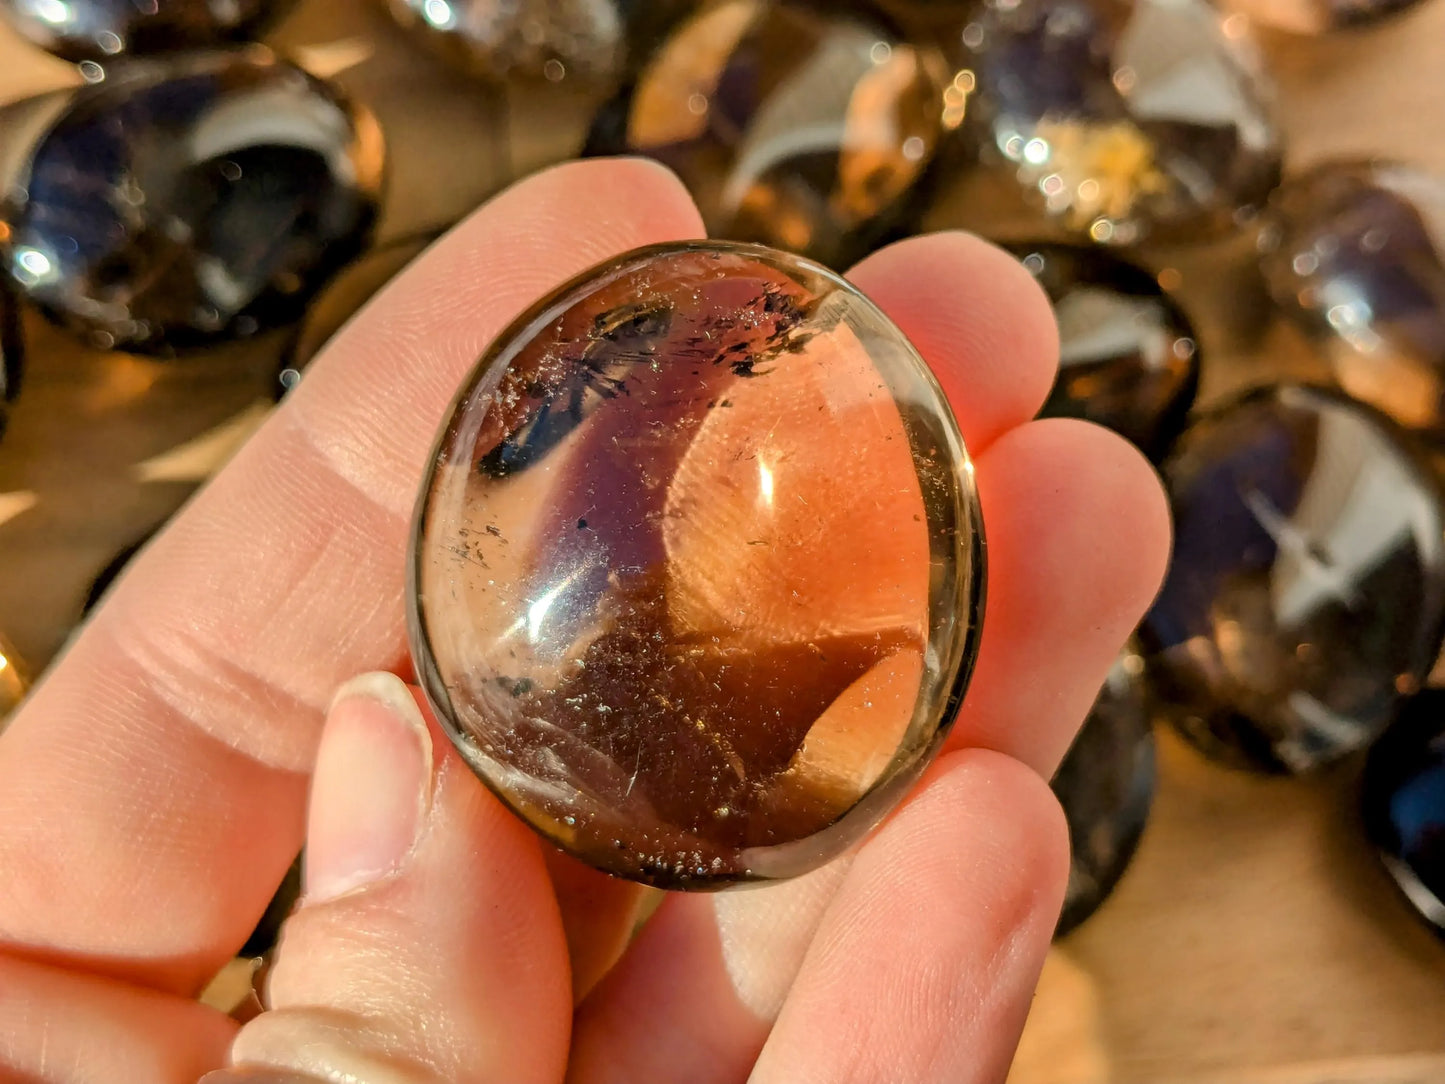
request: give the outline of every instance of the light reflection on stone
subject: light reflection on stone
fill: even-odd
[[[945,95],[947,104],[967,117],[966,131],[977,144],[987,169],[1015,177],[1022,198],[1063,230],[1098,244],[1129,245],[1149,236],[1182,237],[1227,229],[1263,201],[1279,176],[1280,138],[1271,114],[1269,91],[1250,49],[1204,0],[987,0],[960,34],[962,69]]]
[[[943,124],[940,97],[942,62],[932,51],[905,42],[894,30],[854,10],[830,10],[796,0],[723,0],[709,4],[671,32],[629,89],[601,111],[588,142],[588,154],[647,154],[674,169],[695,196],[712,236],[771,244],[840,267],[855,259],[897,221],[935,152]]]
[[[418,674],[465,759],[523,819],[563,849],[605,871],[675,889],[793,876],[822,863],[859,838],[901,795],[938,748],[971,670],[982,613],[983,540],[971,470],[950,411],[924,362],[887,318],[844,282],[797,258],[753,246],[695,243],[629,253],[547,299],[507,330],[480,363],[441,436],[413,539],[412,643]]]
[[[1283,185],[1270,200],[1268,225],[1261,236],[1263,272],[1276,303],[1322,347],[1340,384],[1352,395],[1375,405],[1406,426],[1445,440],[1445,180],[1404,165],[1355,161],[1325,163]]]
[[[1193,424],[1162,469],[1175,519],[1175,556],[1158,599],[1140,629],[1161,711],[1196,745],[1232,763],[1275,771],[1306,772],[1366,746],[1389,724],[1404,699],[1419,689],[1438,655],[1445,621],[1445,513],[1438,485],[1401,430],[1382,415],[1331,390],[1284,385],[1254,392]]]

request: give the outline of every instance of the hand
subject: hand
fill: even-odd
[[[472,777],[396,675],[406,673],[402,585],[409,515],[436,426],[466,371],[515,312],[583,268],[638,244],[702,236],[698,214],[674,178],[647,162],[616,160],[569,164],[517,185],[449,234],[342,333],[266,427],[145,553],[0,741],[0,1080],[187,1084],[227,1064],[218,1080],[646,1084],[755,1082],[885,1084],[996,1081],[1004,1078],[1061,903],[1068,855],[1062,815],[1045,784],[1161,578],[1168,548],[1167,513],[1153,472],[1122,440],[1081,422],[1031,421],[1053,380],[1057,342],[1045,301],[1025,270],[969,235],[938,235],[902,242],[870,257],[849,276],[903,327],[941,377],[975,459],[989,540],[989,603],[977,672],[947,749],[901,810],[850,856],[793,883],[713,896],[671,896],[628,947],[641,893],[551,853]],[[304,899],[288,926],[267,989],[270,1010],[244,1026],[192,999],[245,939],[305,837],[309,854]]]

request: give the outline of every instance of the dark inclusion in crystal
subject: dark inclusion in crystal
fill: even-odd
[[[1324,164],[1282,186],[1270,202],[1270,223],[1262,238],[1264,273],[1275,301],[1323,346],[1341,385],[1355,397],[1371,402],[1405,425],[1445,438],[1445,182],[1415,169],[1393,164],[1347,161]]]
[[[643,154],[659,160],[677,172],[696,199],[712,236],[771,244],[839,267],[860,255],[902,216],[941,136],[940,59],[858,9],[785,0],[728,0],[706,4],[665,39],[636,78],[596,119],[587,148],[589,154]]]
[[[1164,453],[1183,427],[1198,389],[1200,367],[1196,334],[1183,312],[1145,271],[1105,253],[1083,247],[1036,245],[1015,247],[1015,252],[1047,291],[1054,308],[1061,335],[1061,369],[1042,416],[1083,418],[1116,430],[1155,459]]]
[[[1163,468],[1177,526],[1174,558],[1162,592],[1140,630],[1161,710],[1194,743],[1233,764],[1302,773],[1360,749],[1384,731],[1406,697],[1419,689],[1439,652],[1445,605],[1445,518],[1436,484],[1399,429],[1384,416],[1333,391],[1285,385],[1253,393],[1190,427]]]
[[[22,294],[58,323],[86,335],[95,345],[156,354],[248,335],[297,320],[318,288],[362,250],[376,214],[383,158],[380,134],[370,116],[351,107],[325,84],[257,48],[237,53],[191,55],[116,69],[104,82],[79,88],[34,149],[6,207],[8,271]]]
[[[427,248],[437,235],[427,234],[396,241],[376,248],[345,269],[316,297],[290,345],[281,358],[272,392],[278,400],[299,383],[304,372],[314,358],[327,344],[368,302]]]
[[[1066,936],[1090,917],[1115,889],[1137,850],[1152,804],[1156,780],[1155,746],[1151,727],[1148,701],[1143,684],[1143,659],[1128,652],[1114,666],[1083,727],[1051,784],[1067,816],[1071,846],[1071,865],[1066,899],[1055,937]]]
[[[1385,865],[1415,909],[1440,932],[1445,935],[1445,692],[1430,689],[1414,699],[1371,751],[1364,775],[1362,803],[1366,828]]]
[[[290,867],[263,914],[237,955],[243,957],[260,957],[269,953],[278,945],[282,926],[295,908],[300,896],[302,882],[303,856],[296,859]]]
[[[294,5],[294,0],[0,0],[0,15],[31,42],[65,59],[103,61],[122,55],[141,55],[212,46],[252,37]]]
[[[925,364],[898,330],[854,288],[816,265],[757,246],[697,243],[640,250],[593,271],[537,304],[488,350],[445,426],[424,488],[413,547],[412,647],[426,691],[469,764],[527,823],[577,857],[611,873],[674,889],[794,876],[828,859],[860,837],[900,796],[937,749],[970,674],[982,612],[983,533],[971,470],[950,410]]]
[[[1261,205],[1279,178],[1281,149],[1270,105],[1271,93],[1252,55],[1221,27],[1219,14],[1204,0],[985,0],[960,34],[962,66],[945,98],[949,112],[966,115],[965,129],[979,147],[983,161],[1001,177],[1014,179],[1027,201],[1065,231],[1105,244],[1131,244],[1149,234],[1182,237],[1233,227],[1238,212]]]

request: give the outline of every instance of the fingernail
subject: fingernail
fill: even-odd
[[[305,863],[303,904],[324,902],[358,890],[397,873],[412,853],[431,798],[432,748],[427,726],[408,687],[394,675],[374,672],[350,681],[338,691],[329,711],[321,739],[311,793]]]

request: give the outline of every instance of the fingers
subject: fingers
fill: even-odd
[[[943,758],[919,794],[862,849],[822,921],[776,1025],[750,1079],[751,1084],[901,1084],[997,1082],[1006,1076],[1061,906],[1068,868],[1068,840],[1061,810],[1041,778],[1017,762],[990,752],[968,751]]]
[[[269,1073],[281,1079],[385,1081],[389,1084],[449,1084],[454,1081],[555,1082],[564,1072],[572,1002],[565,943],[540,844],[469,772],[442,736],[425,723],[410,690],[391,675],[371,675],[349,685],[338,698],[323,730],[310,806],[304,895],[300,909],[289,919],[265,990],[268,1010],[245,1025],[232,1046],[233,1068],[244,1079]]]
[[[97,1081],[146,1082],[150,1084],[192,1084],[208,1069],[220,1063],[236,1029],[234,1023],[219,1012],[189,1000],[135,988],[98,977],[73,974],[36,963],[0,957],[0,1080],[44,1084],[90,1084]]]
[[[1059,334],[1046,297],[1028,270],[1004,251],[968,233],[941,233],[902,241],[872,254],[847,276],[876,302],[908,336],[932,368],[950,402],[971,454],[976,456],[1002,435],[1032,418],[1043,404],[1058,372]]]
[[[978,668],[953,739],[954,748],[979,743],[1008,752],[1046,774],[1067,747],[1114,656],[1157,588],[1167,549],[1167,516],[1157,482],[1141,459],[1117,438],[1089,426],[1070,423],[1022,424],[1038,410],[1054,377],[1057,338],[1044,298],[1027,274],[999,251],[964,235],[940,235],[895,245],[860,265],[853,277],[917,343],[947,391],[977,466],[990,554],[989,602]],[[836,885],[846,871],[842,863],[793,884],[710,899],[669,899],[618,967],[583,1005],[575,1028],[573,1082],[599,1084],[678,1073],[701,1084],[746,1080]]]
[[[244,939],[301,840],[305,781],[330,690],[351,674],[403,665],[403,561],[410,506],[436,427],[462,378],[489,339],[538,294],[611,254],[646,243],[699,235],[701,222],[680,184],[659,167],[635,161],[590,161],[550,170],[504,194],[435,246],[340,335],[262,432],[129,571],[105,607],[0,740],[0,870],[0,945],[175,991],[196,990]]]
[[[1161,584],[1170,549],[1170,521],[1162,486],[1141,454],[1119,437],[1087,423],[1061,419],[1036,422],[1005,435],[977,459],[977,477],[988,539],[989,595],[977,668],[947,747],[995,748],[1028,764],[1046,778],[1051,777],[1098,692],[1118,652],[1151,603]]]

